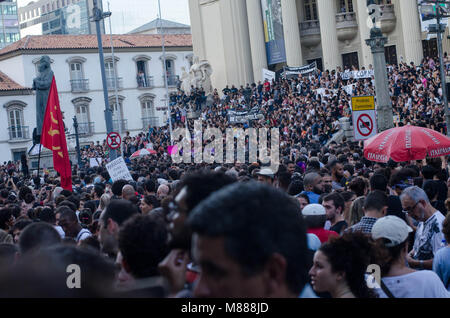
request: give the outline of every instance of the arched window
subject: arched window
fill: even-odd
[[[75,108],[75,114],[77,119],[78,125],[78,130],[79,134],[84,135],[92,135],[94,132],[94,123],[90,121],[90,103],[93,99],[86,97],[78,97],[80,98],[73,99],[72,102]]]
[[[153,76],[150,76],[150,72],[149,68],[148,63],[151,59],[151,57],[146,55],[140,55],[133,58],[133,59],[136,63],[136,72],[137,70],[136,76],[138,88],[149,88],[154,87],[153,82]]]
[[[305,14],[305,21],[314,20],[318,20],[318,16],[317,9],[316,0],[304,0]]]
[[[72,92],[85,92],[89,90],[88,79],[85,79],[83,66],[86,61],[86,59],[82,57],[75,56],[67,59],[66,61],[69,65],[70,76],[71,82]]]
[[[106,57],[105,60],[105,69],[107,82],[107,86],[108,90],[114,90],[116,85],[118,89],[122,89],[122,78],[118,78],[117,63],[119,60],[119,58],[115,56],[114,61],[113,61],[112,57]]]
[[[152,94],[144,94],[139,97],[140,102],[141,106],[141,113],[142,117],[143,129],[148,129],[149,127],[153,127],[157,126],[159,118],[156,116],[155,111],[154,100],[156,96]]]
[[[24,125],[25,121],[24,120],[24,108],[27,104],[21,101],[11,101],[4,105],[6,109],[8,121],[9,140],[11,141],[18,140],[29,139],[29,127]]]
[[[120,95],[116,98],[114,95],[109,97],[109,103],[112,113],[113,125],[113,129],[118,132],[126,131],[127,127],[127,120],[124,119],[123,110],[123,102],[125,98],[124,96]]]
[[[172,54],[166,54],[165,59],[165,65],[164,62],[164,57],[162,56],[161,55],[160,59],[163,63],[163,70],[166,72],[167,76],[168,85],[171,86],[176,86],[177,84],[177,79],[175,65],[175,61],[177,58],[177,56]],[[163,75],[163,81],[164,79],[164,73]]]

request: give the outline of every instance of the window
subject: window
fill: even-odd
[[[105,62],[105,67],[106,77],[110,79],[115,78],[116,76],[115,67],[114,69],[115,64],[112,60],[110,61]]]
[[[305,12],[305,21],[314,20],[318,20],[318,15],[317,11],[316,0],[304,0]]]
[[[354,53],[343,54],[342,56],[344,69],[353,69],[354,66],[357,69],[359,69],[359,65],[358,54],[357,52],[352,52]]]
[[[150,127],[154,127],[158,125],[159,118],[155,115],[155,113],[154,100],[156,96],[152,94],[144,94],[139,97],[140,102],[141,106],[141,115],[142,119],[143,129],[147,129]]]
[[[71,101],[74,105],[75,109],[75,113],[78,125],[78,130],[79,134],[93,134],[94,130],[93,123],[90,123],[90,119],[89,106],[92,99],[85,97],[80,97]]]
[[[82,66],[82,64],[77,62],[78,63],[71,63],[70,65],[71,75],[71,79],[74,80],[78,80],[83,79]]]
[[[142,112],[142,118],[148,118],[155,117],[154,107],[153,100],[145,100],[141,102]]]
[[[60,27],[60,21],[59,19],[55,19],[55,20],[50,21],[50,28],[53,29]]]
[[[354,12],[353,9],[353,5],[352,0],[339,0],[339,8],[338,6],[339,13]]]
[[[385,49],[385,53],[386,63],[389,65],[397,65],[397,57],[396,46],[394,45],[392,46],[386,46]]]
[[[123,112],[123,105],[124,97],[120,95],[117,98],[118,102],[117,104],[116,98],[115,96],[111,96],[109,97],[109,101],[110,107],[112,112],[113,126],[114,131],[119,131],[119,132],[123,131],[127,129],[126,120],[124,119]]]
[[[17,101],[12,101],[5,104],[4,106],[7,112],[8,124],[9,138],[10,140],[23,139],[28,139],[28,127],[24,127],[24,112],[23,110],[26,105],[24,102],[16,100]]]

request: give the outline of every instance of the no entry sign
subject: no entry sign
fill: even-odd
[[[359,141],[361,140],[365,140],[377,134],[376,117],[375,105],[373,96],[359,96],[352,98],[352,111],[354,134],[355,140]]]
[[[109,147],[110,148],[114,150],[120,148],[121,142],[121,138],[118,132],[112,132],[107,135],[107,144]]]

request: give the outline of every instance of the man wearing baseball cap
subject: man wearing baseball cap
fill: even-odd
[[[405,221],[396,216],[390,215],[378,219],[373,226],[371,232],[372,238],[376,241],[380,248],[380,252],[376,263],[381,267],[381,289],[375,289],[381,298],[446,298],[450,297],[442,282],[439,278],[433,271],[427,270],[417,271],[406,266],[406,258],[408,251],[408,236],[413,230],[409,227]]]
[[[273,183],[275,175],[273,171],[269,168],[263,168],[257,173],[258,177],[258,181],[269,185],[273,185]]]
[[[321,243],[328,242],[329,238],[335,236],[335,237],[339,236],[338,233],[324,229],[324,227],[326,220],[326,210],[322,205],[318,204],[308,204],[303,208],[302,213],[303,216],[307,225],[307,233],[311,233],[316,235],[320,239]]]

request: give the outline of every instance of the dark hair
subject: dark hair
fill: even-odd
[[[376,298],[377,296],[375,292],[368,288],[365,278],[365,274],[368,266],[373,258],[372,254],[373,244],[368,236],[360,232],[356,232],[352,233],[344,233],[343,236],[330,238],[330,240],[322,245],[319,250],[326,256],[331,266],[333,272],[345,272],[345,278],[350,289],[357,298]]]
[[[232,184],[214,193],[199,204],[192,212],[189,218],[189,223],[193,231],[202,236],[213,237],[225,236],[225,251],[229,256],[240,264],[247,275],[252,275],[261,271],[272,254],[278,253],[284,257],[287,263],[286,274],[286,284],[292,293],[300,293],[308,279],[306,232],[304,221],[298,214],[298,204],[294,199],[281,191],[260,183],[251,181],[249,182]]]
[[[17,221],[16,221],[10,231],[10,233],[12,233],[16,230],[20,230],[21,231],[26,227],[34,222],[28,219],[21,219]]]
[[[94,187],[94,191],[98,198],[99,198],[103,195],[104,191],[104,187],[102,185],[98,184],[97,183]]]
[[[157,188],[156,190],[156,185],[154,181],[152,180],[148,180],[146,181],[145,181],[144,185],[144,189],[148,192],[156,192]]]
[[[333,204],[337,210],[340,206],[341,208],[341,215],[344,211],[345,207],[345,201],[342,195],[336,192],[334,192],[329,194],[324,197],[322,202],[329,201],[333,201]]]
[[[125,180],[121,180],[116,180],[113,184],[111,188],[111,190],[115,196],[121,196],[122,194],[122,189],[124,185],[128,184],[129,183]]]
[[[58,204],[58,207],[65,206],[69,207],[73,212],[76,212],[77,211],[77,207],[76,206],[73,202],[66,200],[63,201]]]
[[[7,230],[8,230],[8,226],[6,224],[10,219],[12,215],[12,212],[7,208],[2,208],[4,209],[0,209],[0,229]]]
[[[129,266],[131,274],[136,278],[144,278],[158,275],[158,264],[164,259],[168,252],[167,243],[167,238],[168,234],[166,226],[164,222],[161,218],[148,215],[135,215],[124,223],[119,233],[119,248],[122,254],[124,260]]]
[[[422,174],[425,179],[433,179],[434,176],[437,172],[437,170],[432,166],[427,165],[422,167]]]
[[[147,195],[143,197],[144,202],[148,205],[152,205],[154,209],[155,208],[159,207],[159,202],[156,196],[152,195]]]
[[[47,223],[54,224],[56,221],[55,215],[54,211],[50,208],[49,207],[45,207],[39,212],[38,216],[39,220]]]
[[[80,212],[79,217],[79,221],[82,225],[86,225],[86,226],[91,224],[92,222],[92,213],[90,209],[84,209]]]
[[[60,243],[61,239],[60,235],[53,226],[47,223],[42,222],[38,222],[30,225],[26,227],[21,233],[19,239],[19,246],[21,254],[23,254],[32,251],[36,251],[40,249]]]
[[[340,193],[345,202],[349,201],[353,196],[357,196],[355,195],[357,194],[351,191],[344,191]]]
[[[438,183],[434,180],[426,180],[423,185],[423,189],[427,195],[430,201],[434,201],[435,197],[438,195],[439,187]]]
[[[97,209],[97,205],[95,201],[94,200],[90,200],[86,202],[85,201],[84,208],[85,209],[89,209],[94,214]]]
[[[291,195],[296,195],[300,193],[304,190],[302,181],[298,179],[294,179],[296,180],[292,180],[288,188],[288,194]]]
[[[185,185],[187,188],[186,199],[186,203],[188,210],[186,212],[188,215],[195,206],[212,193],[236,181],[233,177],[229,176],[224,173],[220,172],[213,172],[206,170],[202,170],[198,171],[189,173],[181,180],[182,184],[180,187],[181,190]]]
[[[387,195],[383,192],[379,190],[375,190],[375,191],[370,192],[365,199],[364,204],[364,211],[373,210],[381,211],[383,208],[388,206],[388,199]]]
[[[379,190],[384,192],[388,191],[387,190],[388,181],[384,174],[376,173],[370,178],[370,184],[371,190]]]
[[[349,189],[356,193],[357,197],[366,195],[365,194],[366,186],[366,184],[363,179],[364,178],[358,177],[357,177],[351,181],[349,185]]]
[[[105,227],[107,224],[107,219],[111,219],[115,222],[120,226],[128,219],[133,215],[138,213],[137,207],[128,200],[120,199],[114,199],[116,200],[111,200],[104,213],[101,219],[103,220]]]

